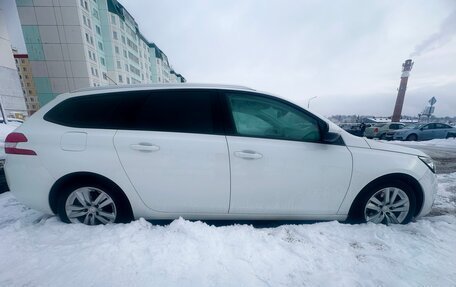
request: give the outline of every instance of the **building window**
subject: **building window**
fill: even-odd
[[[115,15],[112,15],[111,13],[111,22],[114,24],[116,24],[116,20]]]
[[[124,36],[122,35],[121,37],[123,45],[124,44],[126,44],[126,41]]]
[[[87,19],[87,25],[91,30],[91,23],[90,19]]]
[[[24,59],[21,59],[21,63],[24,64],[25,63]]]
[[[102,57],[100,57],[100,61],[103,66],[105,66],[105,59]]]
[[[85,32],[86,40],[89,44],[90,42],[90,38],[88,34],[86,33]]]
[[[123,83],[123,80],[122,75],[119,75],[118,78],[120,83]]]
[[[128,66],[128,64],[125,64],[125,70],[128,72],[129,71]]]
[[[100,35],[101,35],[101,29],[97,24],[96,26],[96,33]]]
[[[100,42],[98,42],[98,46],[101,51],[103,51],[103,44]]]
[[[28,75],[25,75],[25,79],[29,79]]]
[[[116,54],[119,54],[119,47],[117,46],[115,46],[115,50]]]
[[[121,65],[120,61],[117,61],[117,68],[120,69],[121,69]]]
[[[107,75],[104,71],[102,74],[103,75],[103,79],[106,80],[108,79]]]
[[[124,57],[127,58],[128,58],[127,55],[127,54],[126,50],[123,50]]]
[[[93,11],[93,16],[97,19],[99,19],[98,11],[94,8]]]
[[[123,21],[120,21],[120,26],[123,31],[124,29],[124,25]]]
[[[128,77],[126,78],[127,84],[130,84],[130,78]]]
[[[118,40],[118,36],[116,31],[113,31],[113,38],[116,40]]]
[[[27,71],[27,68],[25,67],[23,67],[23,71]]]

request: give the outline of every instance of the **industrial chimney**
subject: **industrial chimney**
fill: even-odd
[[[402,72],[400,85],[399,87],[396,101],[393,114],[391,121],[394,122],[398,122],[400,121],[405,95],[409,75],[414,63],[411,59],[407,59],[402,65]]]

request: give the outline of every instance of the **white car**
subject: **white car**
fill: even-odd
[[[95,88],[62,94],[38,111],[5,140],[7,180],[13,194],[26,205],[49,214],[57,214],[63,222],[84,223],[90,225],[123,222],[142,217],[149,219],[172,219],[179,218],[209,220],[352,220],[356,222],[393,223],[407,223],[430,212],[436,190],[436,180],[433,162],[427,155],[417,150],[368,140],[350,135],[329,121],[285,100],[247,88],[235,86],[177,84],[171,85],[127,86]]]

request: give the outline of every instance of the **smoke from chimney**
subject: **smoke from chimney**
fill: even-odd
[[[415,51],[410,55],[411,58],[419,56],[425,53],[442,47],[451,41],[451,40],[456,34],[456,10],[454,10],[441,24],[439,32],[432,34],[431,36],[415,47]]]

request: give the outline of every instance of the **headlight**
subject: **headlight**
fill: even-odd
[[[434,173],[435,173],[435,165],[433,161],[430,157],[419,156],[419,159],[428,166],[430,170]]]

